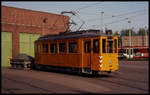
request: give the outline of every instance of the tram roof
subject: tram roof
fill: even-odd
[[[109,36],[105,34],[99,30],[82,30],[82,31],[68,32],[63,32],[59,34],[55,35],[57,34],[53,35],[46,35],[42,37],[41,37],[37,40],[35,41],[39,41],[54,40],[69,39],[75,38],[79,38],[94,37],[107,36]]]

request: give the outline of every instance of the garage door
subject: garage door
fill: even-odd
[[[2,44],[1,52],[2,50],[1,54],[2,54],[1,58],[2,58],[1,62],[1,66],[3,67],[10,66],[9,62],[8,57],[12,57],[12,33],[10,32],[1,32],[1,39],[2,41],[1,46]]]
[[[40,34],[32,34],[24,33],[20,33],[20,53],[24,53],[34,57],[34,41],[38,39],[40,36]]]

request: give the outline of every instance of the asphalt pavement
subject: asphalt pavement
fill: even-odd
[[[2,68],[2,87],[1,89],[2,93],[9,94],[26,94],[39,93],[60,94],[73,94],[71,93],[80,94],[86,94],[93,93],[104,94],[108,94],[112,93],[119,94],[125,93],[130,94],[140,94],[149,93],[149,66],[148,61],[119,61],[119,70],[113,73],[109,74],[105,73],[97,75],[98,76],[93,76],[85,74],[81,74],[81,75],[74,73],[68,73],[62,72],[64,73],[59,72],[49,71],[29,70],[24,70],[8,68]]]

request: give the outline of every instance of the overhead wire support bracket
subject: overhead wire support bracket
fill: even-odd
[[[69,13],[73,15],[75,15],[75,12],[71,11],[62,11],[61,14]]]

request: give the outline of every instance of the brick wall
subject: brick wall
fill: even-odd
[[[67,16],[60,15],[54,14],[43,12],[29,10],[17,8],[5,6],[2,6],[2,18],[1,16],[2,24],[3,24],[2,27],[2,31],[9,31],[9,30],[8,26],[7,28],[5,27],[8,23],[12,25],[12,26],[16,26],[15,25],[18,24],[17,26],[24,26],[24,29],[21,29],[20,32],[24,32],[33,33],[34,29],[36,30],[37,29],[39,30],[38,33],[42,33],[42,31],[41,31],[43,27],[43,19],[46,18],[47,18],[47,20],[45,26],[45,34],[53,34],[66,31],[69,27],[68,25],[69,19],[69,17]]]
[[[19,52],[19,33],[26,33],[39,34],[43,35],[50,34],[58,34],[59,32],[63,32],[67,30],[69,28],[68,21],[69,23],[69,18],[70,17],[66,16],[55,14],[44,12],[30,10],[18,8],[11,7],[5,6],[1,6],[2,10],[1,15],[1,20],[2,32],[12,32],[12,56],[15,57]],[[45,26],[43,22],[44,18],[48,18],[47,19]]]
[[[132,36],[131,39],[131,46],[148,46],[149,44],[148,39],[149,41],[149,37],[147,36]],[[123,36],[122,39],[122,46],[124,47],[125,46],[129,46],[129,36]],[[147,40],[146,41],[146,39],[147,39]]]

